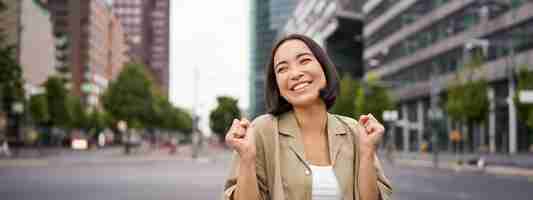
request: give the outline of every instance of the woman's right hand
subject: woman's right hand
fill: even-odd
[[[225,140],[228,145],[237,151],[240,157],[241,161],[250,162],[255,162],[256,150],[254,135],[252,129],[250,126],[250,122],[246,119],[238,120],[239,119],[234,119],[230,128],[226,134]]]

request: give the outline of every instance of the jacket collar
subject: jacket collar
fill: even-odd
[[[278,124],[279,134],[290,137],[289,143],[290,147],[305,164],[307,165],[306,160],[304,156],[304,147],[302,142],[300,129],[296,120],[295,114],[291,110],[279,116]],[[332,114],[328,113],[327,126],[328,141],[331,164],[335,166],[335,160],[341,145],[347,140],[344,137],[348,131],[341,121]]]
[[[296,120],[294,112],[292,110],[287,112],[280,115],[278,125],[279,133],[283,135],[298,138],[300,137],[300,129]],[[332,114],[327,113],[328,117],[327,124],[328,136],[333,135],[342,135],[348,133],[342,122],[338,121],[339,119]]]

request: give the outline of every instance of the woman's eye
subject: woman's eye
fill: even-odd
[[[312,60],[308,58],[305,58],[301,60],[300,63],[302,64],[306,64],[310,62]]]
[[[286,67],[278,67],[277,72],[278,73],[280,73],[286,71]]]

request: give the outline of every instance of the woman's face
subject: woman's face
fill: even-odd
[[[299,107],[313,104],[320,101],[319,94],[320,89],[326,88],[326,80],[324,72],[321,65],[306,44],[299,40],[293,39],[285,42],[280,45],[274,55],[274,71],[278,87],[279,87],[280,93],[292,106]]]

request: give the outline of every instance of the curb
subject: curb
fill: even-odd
[[[51,163],[47,160],[43,159],[18,159],[4,160],[0,159],[0,168],[19,167],[19,166],[32,167],[42,167],[47,166]]]
[[[480,172],[493,175],[521,176],[526,177],[533,177],[533,169],[518,168],[514,167],[498,166],[487,166],[483,168],[477,167],[478,166],[459,165],[453,162],[449,162],[445,163],[439,163],[439,169],[452,170],[456,172]],[[422,167],[433,168],[433,161],[417,160],[407,160],[403,159],[401,160],[397,160],[396,163],[406,166],[418,167]]]
[[[493,166],[489,166],[485,168],[485,172],[489,174],[507,175],[516,176],[520,176],[533,177],[533,170],[528,169],[511,167]]]

